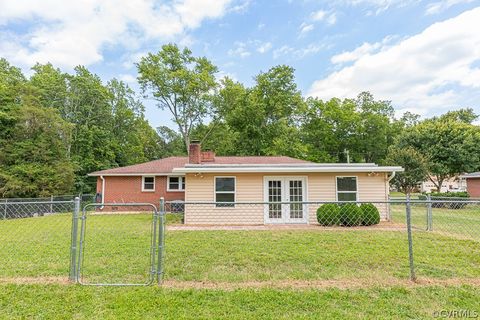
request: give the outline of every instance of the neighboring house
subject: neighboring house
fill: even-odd
[[[459,192],[466,191],[466,182],[462,175],[458,177],[453,177],[447,180],[443,180],[440,192]],[[432,181],[438,182],[437,181],[436,177],[432,177],[421,183],[418,188],[420,192],[425,193],[437,192],[437,188]]]
[[[247,224],[292,223],[316,223],[315,211],[319,205],[269,204],[261,204],[268,202],[373,201],[384,202],[388,200],[389,181],[396,172],[404,170],[400,167],[384,167],[369,163],[357,164],[320,164],[283,156],[231,157],[218,157],[211,151],[202,151],[199,143],[193,142],[190,146],[189,157],[173,157],[126,167],[94,172],[90,176],[98,176],[97,191],[103,195],[103,201],[107,203],[118,202],[150,202],[156,204],[162,196],[168,201],[179,200],[186,200],[184,220],[186,224]],[[387,217],[387,206],[383,203],[377,203],[383,218]],[[244,203],[257,203],[248,205]],[[208,204],[197,204],[201,202]]]
[[[473,172],[475,173],[470,173],[462,175],[461,177],[466,180],[466,190],[470,196],[470,197],[475,198],[480,198],[480,172]]]

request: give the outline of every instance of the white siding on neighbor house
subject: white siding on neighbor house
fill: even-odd
[[[386,173],[379,173],[370,176],[366,173],[357,173],[353,174],[335,173],[274,174],[249,173],[225,174],[186,174],[187,181],[185,193],[185,224],[264,224],[264,207],[260,205],[238,205],[234,208],[217,208],[212,205],[189,205],[188,202],[215,202],[214,180],[216,176],[234,176],[236,180],[236,202],[264,202],[264,177],[284,176],[301,177],[307,177],[307,196],[305,201],[336,201],[336,176],[356,176],[358,180],[358,201],[386,201],[388,197],[388,182]],[[308,222],[316,225],[316,205],[309,205],[308,212]],[[387,209],[386,205],[378,205],[382,218],[386,219]]]

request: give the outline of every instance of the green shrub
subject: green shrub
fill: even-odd
[[[380,214],[378,209],[374,204],[370,203],[365,203],[361,204],[360,208],[362,211],[362,215],[361,224],[365,226],[374,225],[379,223],[380,221]]]
[[[320,225],[324,226],[328,226],[339,225],[340,223],[340,208],[338,204],[330,203],[326,203],[328,204],[324,204],[317,209],[317,220]]]
[[[432,200],[443,201],[441,200],[451,201],[458,200],[457,202],[453,202],[445,203],[440,202],[432,203],[432,207],[435,208],[463,209],[467,205],[464,201],[471,197],[467,192],[432,192],[430,195]]]
[[[445,198],[443,197],[450,198],[468,198],[470,197],[468,193],[466,192],[433,192],[429,195],[432,197],[440,197]]]
[[[340,223],[344,226],[358,226],[361,224],[362,216],[362,211],[359,206],[353,203],[347,203],[340,206]]]

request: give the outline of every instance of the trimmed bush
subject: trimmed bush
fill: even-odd
[[[340,223],[340,208],[338,204],[330,203],[326,203],[328,204],[324,204],[317,209],[317,220],[320,225],[324,226],[328,226],[339,225]]]
[[[347,203],[340,206],[340,223],[344,226],[358,226],[361,224],[362,218],[362,211],[359,206],[353,203]]]
[[[361,204],[360,208],[362,211],[362,215],[361,224],[365,226],[368,226],[378,224],[380,221],[380,214],[378,209],[374,204],[370,203],[365,203]]]
[[[443,203],[442,202],[432,203],[432,208],[436,208],[463,209],[467,204],[463,201],[469,199],[470,195],[466,192],[432,192],[430,195],[432,200],[440,201],[445,200],[451,201],[458,200],[457,202]]]

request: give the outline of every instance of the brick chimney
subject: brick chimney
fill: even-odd
[[[201,153],[201,161],[204,162],[214,162],[215,160],[215,152],[210,150],[206,150],[202,152]]]
[[[192,164],[200,164],[202,159],[201,154],[201,148],[200,141],[196,140],[192,140],[190,143],[189,148],[189,163]]]

